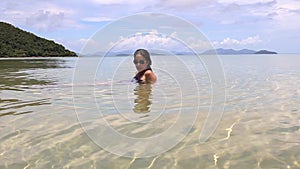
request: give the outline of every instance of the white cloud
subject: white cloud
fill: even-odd
[[[203,52],[207,50],[212,49],[212,44],[207,40],[203,39],[199,39],[192,37],[190,37],[186,39],[186,43],[189,44],[189,48],[191,48],[193,50],[198,52],[199,53]]]
[[[135,0],[90,0],[91,2],[102,5],[116,5],[131,4],[143,4],[144,2],[145,1]]]
[[[273,18],[275,22],[276,26],[274,29],[281,29],[285,30],[294,29],[298,29],[299,31],[300,24],[299,19],[300,21],[300,1],[286,0],[288,1],[279,1],[275,10],[274,10],[276,14]]]
[[[290,18],[298,21],[300,14],[300,1],[294,0],[255,0],[251,1],[245,0],[217,0],[221,5],[223,9],[220,8],[217,18],[222,19],[220,23],[246,23],[244,22],[253,23],[260,21],[264,22],[264,26],[266,21],[270,24],[281,24],[278,22],[286,22],[283,24],[287,24],[288,27],[293,27],[295,24],[295,22],[290,22]]]
[[[79,26],[76,23],[76,19],[71,17],[77,14],[73,9],[62,5],[56,2],[50,1],[35,1],[31,0],[25,1],[12,1],[4,0],[0,2],[0,6],[2,6],[0,13],[0,19],[21,27],[25,27],[34,31],[38,31],[45,32],[58,30],[68,28],[73,28]]]
[[[225,38],[225,39],[221,41],[217,41],[213,42],[213,45],[218,48],[219,47],[234,47],[232,48],[241,47],[245,47],[253,45],[256,45],[262,42],[262,41],[259,36],[255,36],[251,37],[248,37],[244,39],[239,40],[231,38]]]
[[[98,17],[87,17],[82,19],[83,21],[92,22],[99,22],[108,21],[112,21],[113,19],[109,17],[106,17],[100,16]]]
[[[133,50],[139,48],[145,48],[155,50],[160,50],[172,52],[176,51],[185,52],[191,52],[191,50],[199,52],[202,52],[209,49],[212,49],[212,46],[210,42],[202,39],[198,39],[194,37],[188,37],[182,41],[184,39],[177,39],[177,33],[175,32],[170,33],[170,36],[163,35],[158,33],[157,30],[152,30],[151,32],[145,33],[137,32],[134,36],[126,37],[120,37],[120,40],[116,42],[111,42],[110,45],[111,49],[112,47],[112,51],[116,51]]]
[[[287,0],[283,1],[278,1],[278,6],[279,8],[283,8],[293,10],[299,10],[300,8],[300,1],[292,0]]]
[[[201,7],[206,6],[212,3],[214,1],[208,0],[162,0],[156,5],[158,6],[167,8],[186,9],[195,9],[197,7]]]
[[[64,24],[64,13],[62,12],[55,13],[48,11],[39,10],[39,11],[33,14],[26,19],[26,24],[29,26],[34,27],[41,31],[53,31],[57,28],[62,26]]]
[[[247,5],[251,4],[264,3],[268,3],[274,0],[250,0],[252,1],[246,0],[217,0],[219,3],[224,4],[232,4],[232,3],[240,5]]]
[[[111,42],[110,45],[113,49],[115,51],[129,50],[139,48],[155,49],[159,50],[172,51],[186,51],[187,49],[185,45],[172,37],[163,35],[157,33],[157,30],[152,30],[151,32],[147,33],[143,33],[139,32],[137,33],[133,36],[129,37],[121,37],[119,41],[117,42]],[[175,32],[170,35],[174,36],[176,34]]]

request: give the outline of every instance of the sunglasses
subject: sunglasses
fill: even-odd
[[[145,60],[133,60],[134,65],[135,64],[139,64],[137,63],[141,64],[145,64]]]

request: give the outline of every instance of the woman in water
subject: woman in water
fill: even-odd
[[[150,66],[152,63],[149,52],[147,50],[143,49],[137,49],[134,54],[134,58],[133,63],[135,64],[137,71],[137,72],[133,79],[138,83],[150,83],[152,84],[156,82],[156,76],[153,72]]]

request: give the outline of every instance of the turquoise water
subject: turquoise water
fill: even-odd
[[[99,58],[84,58],[78,63],[76,58],[0,59],[0,168],[132,168],[238,168],[300,168],[300,65],[300,55],[284,54],[277,55],[228,55],[220,56],[224,68],[226,99],[222,118],[212,136],[204,143],[199,143],[199,137],[209,113],[212,96],[212,83],[206,70],[199,60],[185,56],[184,61],[170,56],[153,56],[153,68],[158,77],[158,82],[153,85],[140,85],[129,82],[135,71],[131,58],[121,57],[106,58],[99,63]],[[167,133],[166,137],[162,138],[158,137],[156,142],[152,144],[128,144],[106,132],[104,122],[108,122],[111,127],[116,131],[131,138],[149,138]],[[162,147],[163,151],[153,156],[145,158],[138,158],[141,152],[151,152]],[[177,140],[169,145],[161,145],[160,140]],[[99,144],[99,140],[110,141],[114,147]],[[128,151],[118,154],[125,147],[131,147],[137,154]],[[177,131],[167,131],[175,125],[179,126]],[[83,69],[77,65],[86,65]]]

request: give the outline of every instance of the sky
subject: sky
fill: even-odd
[[[71,50],[80,53],[85,46],[90,43],[93,36],[103,29],[116,22],[130,16],[146,13],[157,13],[169,15],[171,18],[178,17],[179,21],[185,21],[189,25],[193,25],[207,40],[214,48],[250,49],[257,50],[265,49],[282,53],[300,53],[300,0],[195,0],[154,0],[150,1],[132,0],[35,0],[1,0],[0,5],[0,21],[7,22],[17,27],[47,39],[53,40]],[[148,32],[143,39],[148,42],[170,44],[170,37],[178,33],[177,29],[183,25],[174,24],[174,31],[170,33],[170,36],[161,36],[161,29],[154,29]],[[125,46],[137,40],[143,32],[139,31],[132,36],[126,37],[119,33],[119,38]],[[192,36],[185,39],[192,46],[202,44],[199,40]],[[118,29],[113,29],[108,34],[113,35],[120,30]],[[175,49],[179,47],[173,44],[168,46]],[[109,45],[116,43],[107,41]],[[124,36],[127,41],[124,42]]]

